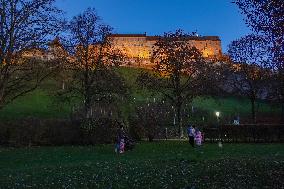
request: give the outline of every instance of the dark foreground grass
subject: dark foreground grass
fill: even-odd
[[[23,149],[2,148],[0,154],[0,188],[144,188],[237,188],[284,188],[284,144],[225,144],[223,149],[219,149],[216,144],[206,144],[202,149],[193,149],[185,142],[166,142],[144,143],[138,144],[134,150],[121,155],[114,154],[113,145],[103,145],[84,147],[39,147]]]

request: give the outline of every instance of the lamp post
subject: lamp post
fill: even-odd
[[[221,113],[217,111],[215,112],[217,119],[219,119],[220,114]]]
[[[220,117],[220,112],[218,111],[216,111],[215,114],[217,118],[217,125],[218,129],[219,139],[218,145],[221,149],[222,148],[221,133],[221,127],[219,119]]]

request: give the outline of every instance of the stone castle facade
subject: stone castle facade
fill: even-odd
[[[148,36],[145,34],[111,34],[110,37],[114,47],[122,51],[126,55],[129,60],[127,64],[130,66],[139,67],[152,67],[150,60],[154,45],[159,37],[157,36]],[[220,38],[217,36],[192,36],[188,37],[188,44],[196,47],[202,54],[204,58],[211,59],[218,58],[222,57],[222,53],[221,42]]]
[[[112,48],[120,50],[127,58],[122,66],[126,66],[148,68],[152,68],[153,64],[150,60],[153,50],[155,44],[159,38],[159,36],[148,36],[145,34],[113,34],[109,36],[109,37],[112,44]],[[223,57],[221,46],[221,39],[217,36],[191,36],[187,38],[189,44],[196,47],[202,54],[204,58],[209,59],[218,59]],[[72,59],[64,49],[60,43],[59,38],[57,38],[49,43],[49,47],[47,51],[42,49],[32,49],[23,53],[22,56],[28,58],[37,58],[43,60],[50,60],[55,59],[56,55],[68,57]]]

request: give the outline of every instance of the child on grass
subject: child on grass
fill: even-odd
[[[119,153],[120,149],[120,144],[121,143],[117,142],[115,144],[115,152],[118,153]]]
[[[197,147],[200,147],[202,144],[202,133],[198,130],[195,135],[195,143]]]
[[[124,153],[125,147],[125,143],[124,139],[121,139],[120,142],[119,149],[119,153]]]

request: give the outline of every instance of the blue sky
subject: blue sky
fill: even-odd
[[[57,0],[57,6],[66,12],[66,15],[69,19],[83,11],[89,7],[95,8],[105,23],[113,27],[115,33],[142,33],[147,32],[147,35],[160,35],[168,31],[173,31],[180,28],[188,32],[197,31],[201,35],[216,35],[221,37],[223,50],[226,53],[227,46],[231,41],[249,33],[250,31],[243,20],[243,16],[239,12],[237,6],[231,3],[232,0]]]

